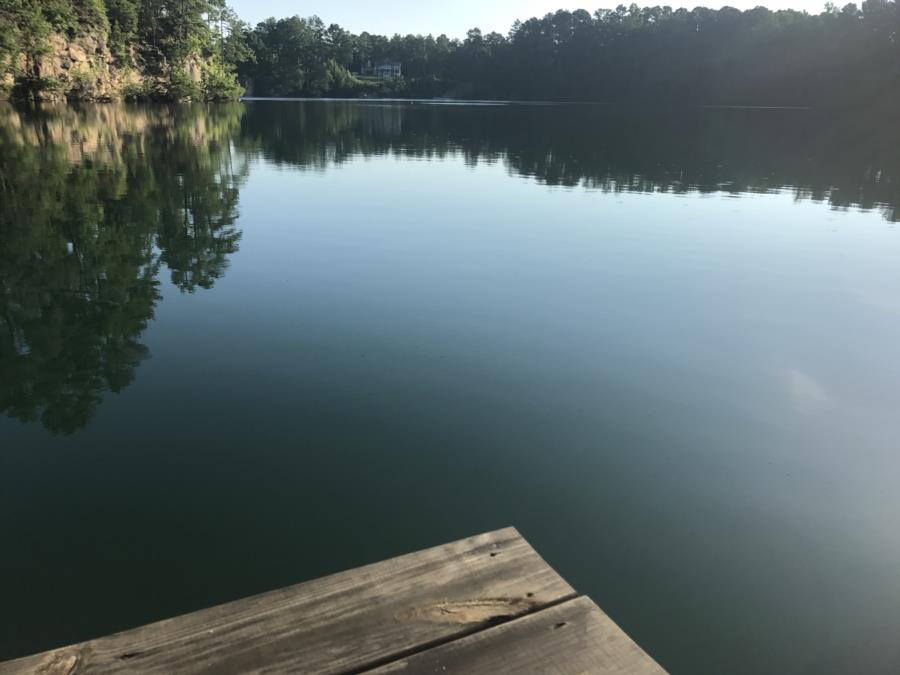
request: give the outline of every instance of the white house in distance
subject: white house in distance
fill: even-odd
[[[379,79],[390,79],[402,77],[402,67],[400,63],[383,63],[372,66],[369,62],[363,69],[362,74],[373,76]]]

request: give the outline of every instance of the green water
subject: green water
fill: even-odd
[[[900,238],[894,220],[900,192],[900,135],[891,121],[802,111],[705,110],[654,112],[575,106],[434,105],[387,102],[255,102],[226,106],[0,109],[0,659],[24,655],[507,525],[515,525],[573,586],[589,595],[673,674],[880,674],[900,671]]]

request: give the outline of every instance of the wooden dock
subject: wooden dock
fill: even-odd
[[[513,528],[500,530],[105,637],[0,664],[0,675],[80,675],[86,673],[405,673],[529,673],[633,675],[664,675],[664,671],[589,599],[578,595]]]

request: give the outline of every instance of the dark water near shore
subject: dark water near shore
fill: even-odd
[[[574,587],[589,595],[673,674],[900,672],[900,246],[900,131],[875,117],[833,119],[811,111],[702,110],[652,114],[584,106],[451,106],[372,102],[254,102],[241,106],[0,108],[0,659],[54,647],[507,525],[515,525]]]

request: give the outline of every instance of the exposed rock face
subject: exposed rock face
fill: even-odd
[[[185,70],[192,82],[196,84],[200,83],[202,79],[203,68],[203,64],[201,60],[195,56],[190,56],[185,63]]]
[[[30,62],[23,53],[19,55],[11,68],[0,68],[6,75],[0,75],[0,100],[12,96],[52,102],[68,100],[97,101],[114,101],[129,98],[154,98],[155,93],[168,91],[169,85],[170,66],[164,62],[156,69],[157,74],[149,75],[139,66],[131,65],[140,60],[131,58],[121,59],[112,53],[103,35],[80,35],[74,38],[58,33],[49,35],[46,50]],[[187,58],[182,67],[188,81],[198,89],[203,80],[204,69],[209,65],[201,56],[193,55]]]
[[[43,100],[61,100],[67,98],[76,98],[84,100],[113,100],[122,98],[126,84],[140,84],[141,78],[135,70],[123,64],[113,56],[103,38],[92,35],[78,36],[72,40],[61,34],[52,34],[49,39],[49,49],[33,64],[33,75],[48,85],[35,95]]]

